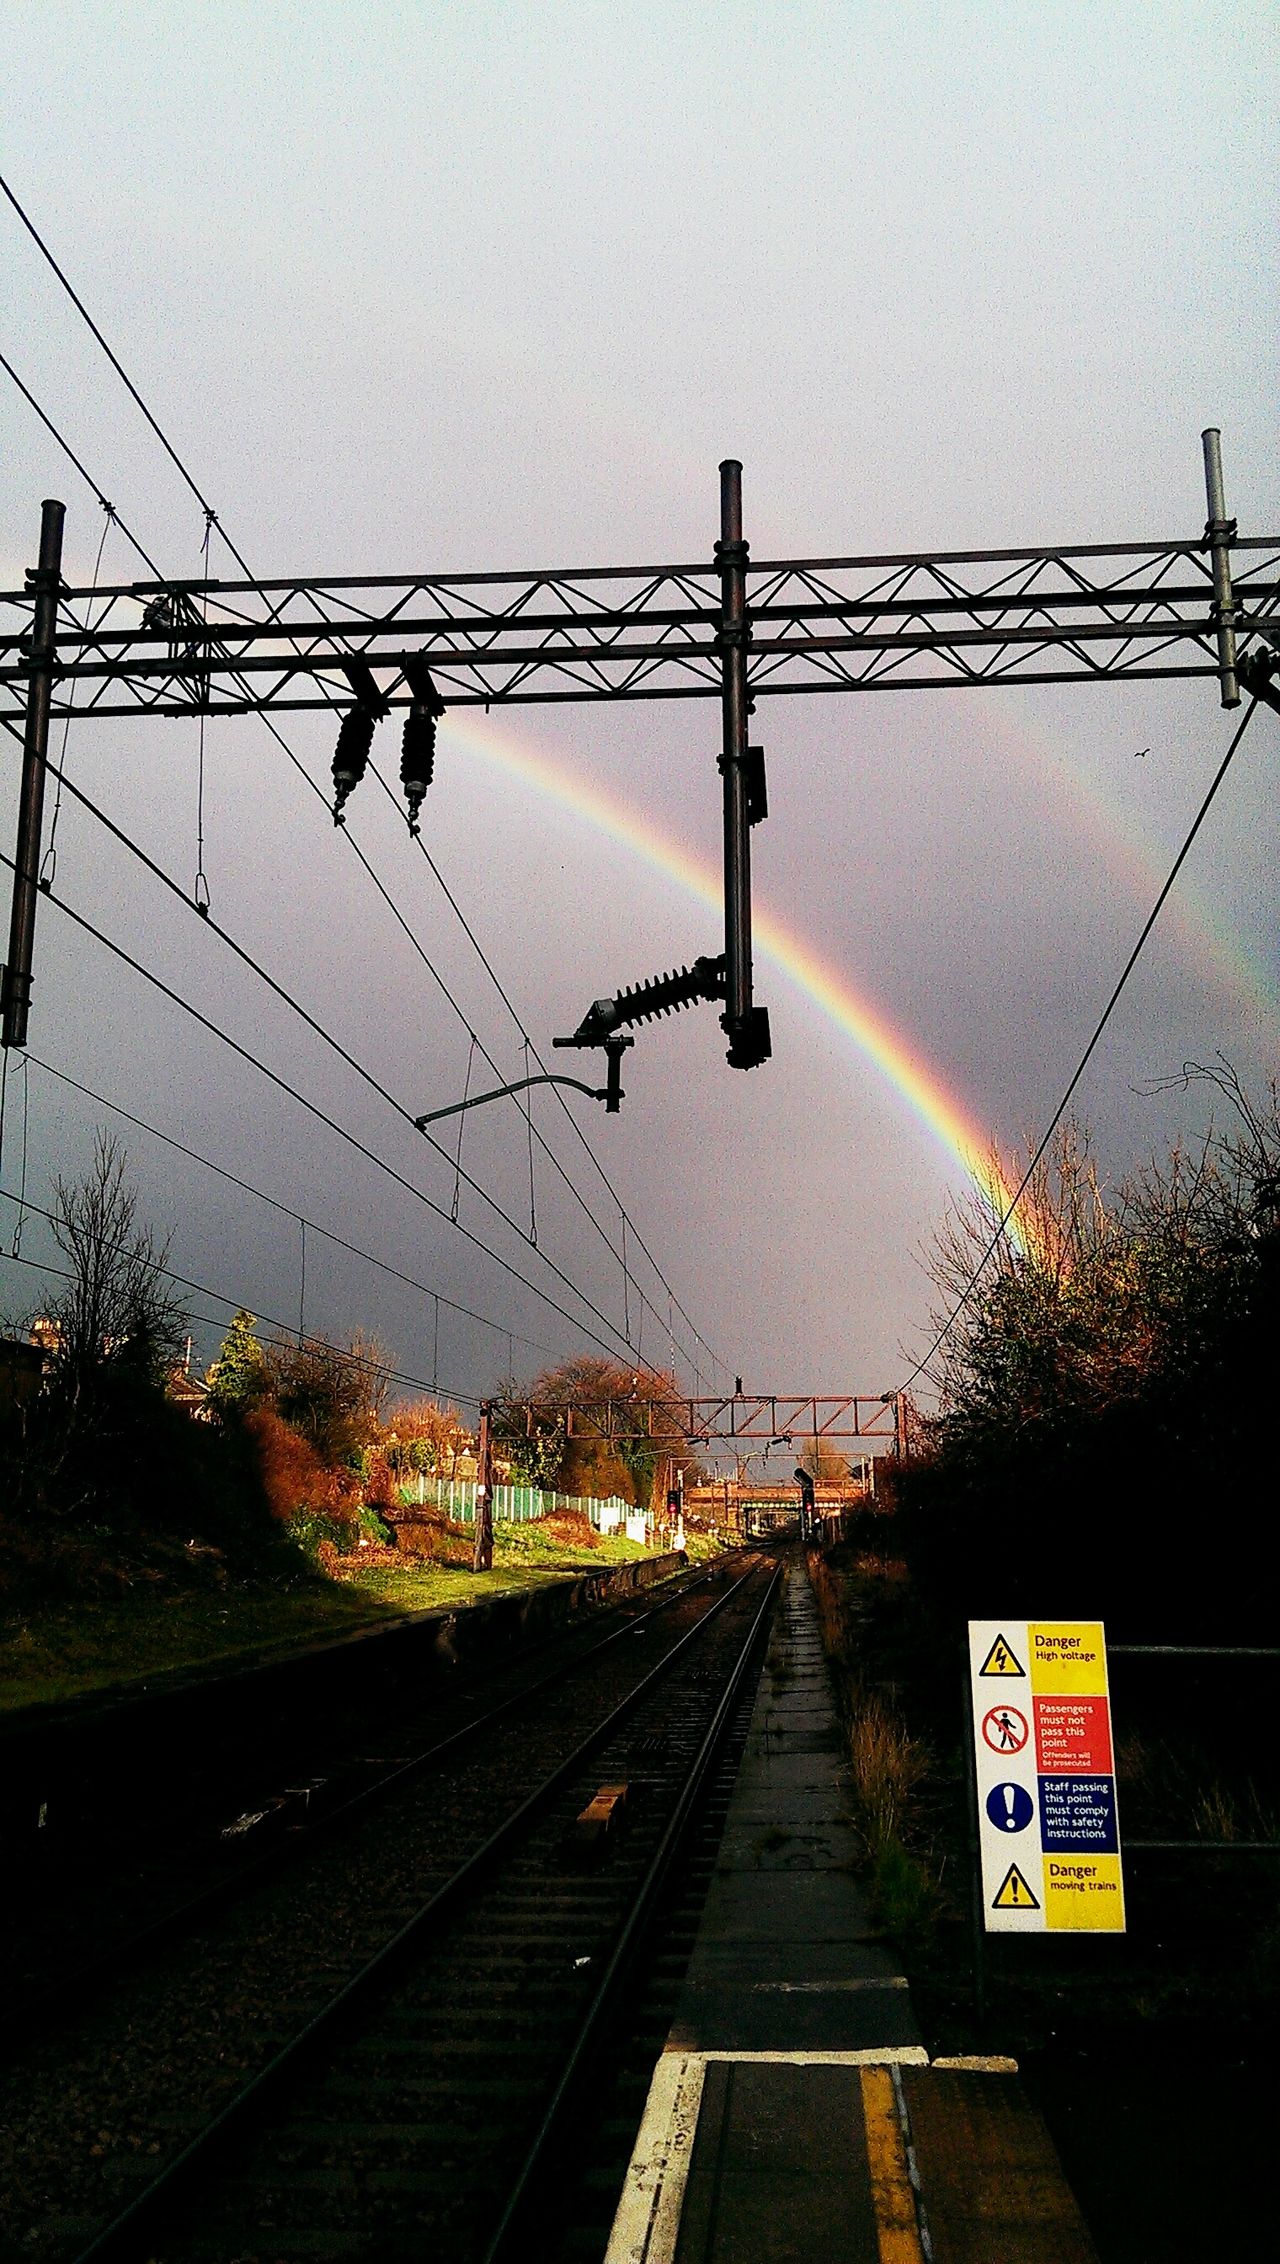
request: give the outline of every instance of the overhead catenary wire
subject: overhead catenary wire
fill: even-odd
[[[303,1213],[123,1106],[120,1102],[94,1090],[55,1065],[28,1051],[24,1056],[33,1066],[170,1148],[272,1208],[291,1221],[358,1258],[393,1279],[476,1324],[506,1337],[513,1333],[505,1321],[500,1322],[444,1294]],[[514,1331],[516,1340],[532,1351],[554,1357],[554,1347]]]
[[[41,410],[41,406],[34,396],[34,394],[29,394],[29,389],[23,385],[23,381],[18,376],[7,360],[5,360],[5,355],[0,355],[0,361],[3,367],[9,371],[9,375],[14,381],[29,403],[32,403],[32,408],[41,414],[41,418],[52,434],[66,453],[68,459],[82,475],[95,495],[109,515],[109,523],[113,523],[113,525],[117,525],[121,532],[127,537],[127,541],[131,541],[131,545],[138,550],[138,555],[144,559],[147,566],[152,566],[152,571],[159,576],[159,566],[154,566],[154,560],[140,544],[136,538],[136,534],[127,528],[127,523],[120,518],[120,515],[102,493],[102,490],[93,479],[93,475],[86,470],[86,466],[81,462],[66,440],[66,437],[63,437],[48,415]],[[376,870],[363,851],[358,846],[358,842],[351,837],[351,833],[347,833],[347,839],[351,844],[351,848],[358,859],[358,861],[369,877],[372,882],[387,904],[387,908],[392,909],[392,914],[405,933],[419,955],[419,957],[433,976],[438,987],[442,988],[442,993],[453,1009],[453,1011],[467,1024],[467,1017],[464,1017],[464,1012],[451,993],[451,990],[437,970],[433,961],[428,958],[428,953],[421,948],[421,944],[406,921],[401,914],[401,911],[392,898],[392,896],[381,880],[381,876],[376,875]],[[582,1194],[571,1178],[564,1171],[564,1167],[560,1162],[560,1157],[556,1157],[554,1148],[548,1148],[548,1144],[541,1135],[537,1127],[529,1127],[532,1132],[532,1137],[536,1138],[540,1148],[544,1148],[544,1151],[557,1171],[564,1182],[571,1190],[580,1204],[580,1206],[591,1220],[605,1240],[610,1251],[612,1249],[612,1245],[607,1237],[607,1233],[596,1219],[596,1214],[589,1208],[589,1204],[582,1199]],[[319,801],[324,801],[324,806],[326,806],[326,795],[324,795],[324,788],[319,788],[316,781],[310,775],[304,764],[299,757],[285,739],[270,717],[264,713],[261,719],[267,725],[267,729],[282,749],[284,754],[290,758],[290,763],[295,766],[295,770],[299,771],[299,776],[306,781],[306,786],[310,786],[310,789],[319,797]],[[680,1305],[680,1300],[674,1300],[677,1305],[677,1311],[679,1311],[686,1322],[689,1322],[689,1328],[700,1344],[707,1349],[707,1352],[711,1352],[711,1358],[716,1358],[716,1354],[711,1351],[711,1347],[705,1343],[705,1338],[700,1337],[700,1332],[693,1324],[684,1310],[684,1306]],[[192,899],[186,899],[186,901],[195,901],[195,908],[206,915],[206,906],[208,906],[208,895],[205,891],[199,890],[199,885],[197,885],[197,890],[195,890],[195,897]],[[495,1072],[498,1065],[494,1062],[494,1058],[487,1048],[480,1043],[480,1039],[476,1039],[476,1035],[471,1032],[471,1038],[485,1058]],[[643,1241],[643,1236],[636,1235],[640,1242],[641,1240],[641,1245],[650,1258],[650,1262],[655,1268],[655,1272],[659,1272],[659,1278],[664,1282],[664,1286],[668,1286],[668,1293],[671,1293],[671,1286],[666,1285],[666,1278],[662,1273],[662,1268],[657,1268],[657,1263],[648,1250],[648,1246]],[[15,738],[20,738],[20,735],[13,720],[5,715],[0,715],[0,720],[9,730],[9,734]],[[639,1354],[639,1345],[630,1346],[630,1329],[623,1334],[623,1343],[628,1346],[628,1352],[641,1359],[641,1354]],[[444,891],[456,910],[458,910],[458,906],[455,906],[455,899],[451,898],[451,893],[439,872],[437,872],[437,867],[433,866],[433,871],[440,880],[440,885],[444,886]],[[498,983],[498,978],[491,967],[489,967],[489,962],[485,961],[485,967],[496,984],[498,991],[506,998],[500,983]],[[462,925],[467,926],[467,932],[471,938],[471,942],[476,946],[476,951],[480,951],[480,958],[485,958],[476,939],[471,933],[467,925],[467,921],[462,921]],[[530,1241],[530,1247],[537,1247],[537,1232],[532,1232],[531,1236],[526,1236],[526,1241]],[[598,1161],[594,1156],[594,1152],[586,1141],[582,1140],[582,1146],[587,1149],[587,1155],[591,1155],[591,1159]],[[57,772],[57,779],[59,779],[59,795],[61,795],[61,788],[63,788],[63,773],[60,766]],[[575,1125],[575,1130],[578,1130],[578,1134],[582,1137],[582,1133],[571,1116],[571,1112],[566,1112],[569,1116],[569,1121]],[[99,815],[104,818],[104,814],[99,811],[95,811],[95,806],[86,802],[86,806],[93,809],[95,815]],[[537,1048],[535,1048],[535,1056],[539,1062],[539,1066],[544,1066],[541,1062],[541,1055],[537,1055]],[[177,890],[177,886],[170,882],[170,885],[174,885],[174,891],[178,894],[184,894],[181,890]],[[75,788],[70,787],[70,781],[66,781],[66,785],[71,792],[75,792]],[[632,1223],[632,1232],[637,1232],[637,1229],[634,1229],[634,1223]],[[514,1007],[510,1007],[510,1012],[514,1013]],[[641,1300],[643,1300],[643,1290],[641,1290]],[[199,874],[197,874],[197,883],[199,883]],[[482,1188],[479,1193],[485,1193]],[[486,1194],[484,1200],[489,1200]],[[100,548],[100,555],[102,555],[102,548]],[[618,1252],[613,1253],[615,1258]],[[606,1179],[604,1184],[609,1184]],[[510,1001],[507,1001],[507,1005],[510,1005]],[[519,1017],[517,1017],[517,1023],[519,1023]],[[523,1026],[521,1026],[521,1032],[523,1032]],[[612,1189],[609,1189],[609,1193],[612,1193]],[[104,822],[109,822],[109,820],[104,820]],[[602,1314],[599,1318],[603,1318]],[[608,1327],[612,1327],[611,1323]],[[70,722],[70,717],[67,721]],[[81,798],[86,800],[86,797]],[[52,873],[49,877],[52,878]]]
[[[662,1268],[625,1207],[601,1161],[561,1092],[555,1091],[555,1099],[604,1186],[657,1277],[696,1340],[725,1375],[734,1372],[705,1339],[674,1292]],[[422,837],[415,835],[416,844],[502,1002],[510,1014],[523,1041],[544,1074],[547,1065],[459,903]],[[395,807],[399,807],[393,788],[372,760],[368,770]],[[658,1318],[657,1307],[648,1307]]]
[[[103,333],[8,181],[0,174],[0,186],[13,209],[113,368],[192,494],[196,497],[205,515],[206,529],[205,541],[206,575],[210,532],[215,525],[222,540],[249,580],[253,580],[252,570],[221,522],[198,483],[106,339]],[[695,1339],[727,1375],[730,1371],[697,1329],[683,1305],[675,1297],[671,1285],[632,1220],[632,1236],[639,1244],[663,1287],[668,1291]],[[561,1092],[556,1090],[556,1100],[594,1166],[612,1200],[622,1214],[625,1208],[599,1158],[591,1147]],[[95,483],[14,371],[6,361],[5,366],[28,399],[107,509],[111,509]],[[528,1035],[516,1011],[467,922],[463,920],[464,929],[523,1036],[528,1043]],[[160,579],[164,577],[131,535],[136,547]],[[462,915],[447,887],[444,891],[460,920]],[[274,734],[293,760],[297,759],[276,730]],[[547,1152],[565,1177],[569,1178],[549,1147]],[[203,870],[197,874],[196,895],[199,900]],[[444,884],[432,860],[428,859],[443,888]],[[546,1070],[545,1063],[534,1048],[541,1069]],[[584,1200],[580,1197],[589,1216],[593,1216]],[[379,773],[379,783],[385,784]],[[425,845],[419,842],[425,853]]]
[[[452,1224],[445,1209],[358,1137],[205,1014],[59,895],[49,890],[46,898],[67,918],[248,1064],[445,1223]],[[579,1317],[560,1304],[556,1298],[459,1221],[457,1233],[613,1359],[614,1348]],[[0,850],[0,865],[13,872],[15,860]]]
[[[118,835],[118,839],[122,843],[122,847],[127,847],[127,849],[131,849],[131,854],[133,854],[139,858],[156,874],[156,878],[161,878],[166,887],[170,887],[170,891],[182,903],[188,903],[188,907],[194,901],[186,894],[186,890],[182,890],[177,881],[172,881],[172,876],[169,874],[165,874],[159,865],[154,865],[154,860],[151,858],[147,858],[147,854],[140,848],[136,842],[132,842],[122,829],[106,817],[106,813],[97,808],[97,804],[93,804],[90,797],[80,790],[70,779],[66,779],[66,790],[79,799],[82,803],[88,812],[102,822],[106,828]],[[566,1284],[566,1288],[571,1288],[576,1295],[580,1295],[582,1297],[582,1301],[589,1306],[589,1311],[593,1311],[600,1322],[603,1322],[603,1327],[607,1327],[608,1330],[615,1326],[607,1319],[607,1315],[603,1315],[595,1304],[589,1300],[589,1297],[584,1297],[584,1293],[578,1288],[578,1284],[573,1284],[573,1281],[564,1275],[564,1272],[555,1266],[555,1260],[546,1258],[546,1252],[539,1252],[546,1266],[551,1266],[551,1270]],[[267,728],[272,732],[272,736],[281,743],[284,752],[290,756],[290,759],[295,765],[308,784],[308,786],[313,786],[314,791],[319,793],[319,788],[315,788],[315,782],[310,777],[310,773],[306,769],[306,765],[300,761],[295,752],[292,752],[292,747],[288,747],[288,743],[285,742],[270,719],[271,718],[263,718],[263,722],[267,722]],[[530,1241],[530,1247],[537,1247],[537,1243],[533,1243],[530,1240],[530,1236],[524,1236],[521,1233],[521,1227],[508,1218],[504,1211],[501,1208],[501,1204],[497,1204],[494,1202],[494,1198],[490,1198],[485,1189],[481,1189],[477,1182],[473,1182],[473,1180],[469,1180],[469,1175],[465,1174],[461,1176],[472,1186],[476,1186],[476,1189],[485,1202],[489,1202],[503,1219],[517,1234],[521,1234],[522,1241]],[[396,919],[401,919],[401,926],[406,926],[406,933],[410,933],[412,936],[412,932],[399,913],[399,908],[396,907],[390,898],[390,894],[385,893],[385,888],[374,872],[374,870],[365,857],[354,843],[352,847],[356,847],[356,853],[360,859],[360,862],[374,879],[374,885],[387,897],[387,901],[396,913]],[[233,937],[229,937],[217,924],[217,921],[213,921],[206,911],[206,908],[202,908],[202,903],[199,903],[199,899],[195,899],[195,910],[199,910],[206,921],[206,924],[212,928],[215,933],[220,933],[224,938],[224,942],[229,942],[229,945],[233,951],[238,951],[243,958],[247,958],[247,955],[240,950],[240,946],[233,941]],[[444,990],[444,996],[446,996],[458,1012],[462,1012],[455,1001],[442,981],[442,978],[435,973],[435,967],[430,967],[430,961],[426,957],[426,953],[420,953],[424,956],[424,960],[437,979],[437,981]],[[0,722],[5,722],[5,726],[9,730],[9,734],[15,738],[20,738],[20,735],[16,726],[7,715],[0,715]],[[637,1356],[639,1359],[639,1347],[633,1347],[628,1342],[628,1338],[623,1338],[623,1344],[631,1356]],[[291,1002],[295,1004],[295,1009],[300,1014],[304,1014],[304,1019],[310,1019],[310,1017],[306,1017],[306,1010],[298,1005],[296,1000]],[[328,1038],[328,1032],[324,1032],[319,1026],[319,1023],[313,1023],[313,1027],[321,1035]],[[267,983],[272,983],[272,979],[261,969],[256,969],[261,976],[263,976],[263,980],[267,980]],[[594,1335],[594,1331],[586,1331],[594,1342],[595,1343],[600,1343],[600,1338],[596,1338]],[[61,770],[59,770],[59,788],[61,788],[61,783],[63,783],[63,774],[61,774]],[[412,1121],[405,1109],[401,1109],[401,1113],[408,1118],[408,1121]],[[555,1311],[562,1311],[562,1306],[558,1306],[555,1304],[555,1300],[551,1300],[555,1306]],[[451,1223],[458,1223],[458,1218],[455,1218],[455,1213],[451,1218]],[[485,1050],[485,1056],[488,1060],[492,1060],[492,1057],[488,1057],[486,1048],[480,1048],[480,1050]],[[395,1103],[392,1099],[391,1107],[399,1107],[399,1103]],[[434,1141],[430,1141],[430,1146],[438,1146]],[[390,1100],[390,1096],[383,1094],[383,1098]],[[473,1039],[473,1044],[478,1044],[478,1039]],[[334,1044],[336,1043],[331,1038],[327,1040]],[[256,964],[256,962],[252,962],[249,959],[249,964]],[[281,996],[288,996],[288,994],[284,994],[281,991]],[[11,863],[11,860],[5,860],[5,863]],[[377,1091],[383,1091],[380,1086]],[[467,1229],[462,1229],[462,1232],[467,1232]],[[536,1294],[541,1296],[541,1290]],[[415,1130],[417,1130],[417,1123],[415,1123]],[[487,1245],[480,1245],[480,1247],[487,1247]],[[109,946],[109,949],[113,949],[113,946]],[[519,1279],[523,1280],[523,1274]],[[353,1064],[353,1066],[358,1066],[358,1064]],[[360,1071],[360,1073],[365,1073],[365,1071]],[[607,1347],[603,1347],[603,1349],[607,1349]]]
[[[476,1051],[501,1080],[503,1073],[498,1061],[476,1032],[468,1015],[443,978],[389,890],[357,841],[349,824],[343,829],[347,843],[416,954],[420,959],[468,1035],[470,1049],[464,1098],[469,1094],[473,1058]],[[529,1133],[595,1230],[616,1262],[620,1262],[620,1254],[603,1225],[526,1108],[521,1111],[525,1118]],[[446,897],[513,1016],[526,1045],[531,1049],[541,1069],[546,1073],[546,1064],[533,1045],[452,895],[420,840],[418,846],[424,850]],[[313,777],[270,718],[264,712],[262,720],[301,777],[326,809],[329,805],[325,791]],[[556,1097],[593,1161],[599,1162],[562,1096],[558,1091]],[[368,767],[398,809],[397,798],[371,762]],[[694,1336],[710,1352],[678,1300],[677,1306]],[[642,1239],[636,1235],[664,1285],[669,1287]],[[525,1237],[531,1247],[538,1247],[536,1228],[531,1226],[531,1233]],[[639,1357],[638,1347],[630,1346],[628,1329],[623,1334],[629,1350]],[[618,1201],[600,1166],[606,1188],[614,1201]],[[643,1289],[637,1285],[639,1296],[644,1297]]]
[[[0,188],[11,205],[114,369],[186,485],[196,498],[210,523],[217,525],[221,538],[248,578],[252,580],[252,572],[236,546],[219,522],[216,514],[109,344],[104,335],[6,179],[0,174]]]
[[[155,419],[142,400],[136,389],[123,370],[85,309],[50,254],[27,217],[7,183],[0,176],[0,186],[27,226],[67,289],[69,294],[108,356],[126,384],[131,394],[141,408],[149,423],[161,439],[167,451],[182,473],[192,491],[200,502],[206,518],[205,556],[207,570],[208,546],[209,535],[213,526],[217,526],[219,532],[247,576],[252,579],[251,569],[231,540],[218,520],[217,515],[212,509],[197,484],[186,471],[175,451],[168,442]],[[4,366],[26,398],[35,409],[55,438],[103,504],[105,508],[111,508],[98,486],[69,445],[45,413],[9,363],[5,361]],[[538,1253],[554,1274],[573,1290],[574,1294],[580,1296],[591,1311],[595,1313],[605,1327],[612,1329],[614,1325],[608,1319],[585,1293],[580,1290],[543,1250],[539,1249]],[[307,782],[327,805],[327,799],[295,753],[289,746],[270,718],[264,715],[263,719],[278,742]],[[503,1217],[505,1223],[509,1225],[531,1248],[538,1249],[537,1240],[524,1233],[487,1192],[466,1174],[461,1172],[461,1177],[470,1186]],[[197,875],[197,881],[194,899],[187,899],[194,902],[196,910],[207,918],[208,910],[207,888],[202,888],[203,878],[202,860]],[[400,916],[388,893],[377,878],[368,860],[353,841],[352,846],[362,866],[375,882],[384,898],[399,918]],[[430,969],[444,994],[456,1011],[461,1015],[462,1011],[450,993],[427,956],[417,944],[417,939],[412,939],[419,950],[419,954]],[[159,576],[160,570],[131,535],[130,539],[148,564]],[[97,810],[95,805],[88,802],[87,797],[82,797],[86,804],[102,822],[110,823],[102,812]],[[168,876],[163,874],[153,865],[151,869],[169,885],[175,886],[175,893],[185,896],[185,892],[176,889],[176,885],[169,882]],[[210,920],[208,924],[216,929],[227,941],[232,942],[223,930],[217,928],[217,924]],[[623,1341],[629,1356],[634,1354],[634,1349],[624,1335]],[[480,1047],[485,1057],[496,1070],[497,1066],[485,1048]],[[400,1113],[404,1114],[409,1122],[414,1121],[411,1112],[401,1109]],[[437,1147],[438,1143],[429,1135],[424,1135],[431,1146]],[[400,922],[408,935],[412,933],[402,918]],[[122,833],[120,837],[127,846],[133,846]],[[480,1043],[472,1032],[473,1045]],[[584,1201],[583,1206],[593,1218],[588,1207]],[[560,1166],[563,1175],[567,1181],[567,1175]],[[457,1223],[455,1209],[453,1224]],[[392,1106],[400,1106],[391,1100]],[[320,1025],[312,1025],[319,1030]],[[541,1134],[536,1135],[541,1142]],[[600,1222],[594,1221],[598,1228]],[[390,1099],[384,1092],[383,1097]],[[203,755],[203,743],[200,754]],[[237,948],[233,942],[231,948]],[[271,979],[264,976],[265,981]],[[559,1161],[553,1157],[552,1161]],[[58,776],[61,780],[61,771]]]
[[[904,1394],[929,1367],[977,1289],[981,1277],[1001,1243],[1065,1113],[1192,846],[1259,703],[1252,699],[1230,742],[1163,885],[1135,943],[1090,1038],[1016,1190],[961,1293],[927,1351],[897,1390]]]
[[[346,1364],[424,1392],[430,1389],[425,1380],[345,1347],[331,1345],[316,1337],[309,1337],[307,1343],[325,1342],[326,1349]],[[181,1288],[189,1289],[233,1311],[249,1310],[243,1301],[183,1276],[155,1261],[151,1268]],[[0,1258],[58,1279],[72,1281],[78,1278],[72,1270],[50,1261],[11,1250],[0,1252]],[[295,1340],[294,1326],[266,1313],[254,1315],[255,1320],[278,1332],[281,1344]],[[446,1400],[479,1409],[482,1399],[446,1386],[442,1387]],[[224,1316],[192,1312],[188,1317],[212,1328],[226,1328]],[[55,1214],[31,1203],[27,1207],[51,1223],[56,1223]],[[0,1185],[0,1199],[15,1201],[11,1191]]]
[[[164,581],[162,570],[129,527],[37,398],[32,393],[8,358],[0,351],[0,364],[94,495],[99,504],[158,580]]]
[[[265,968],[244,946],[203,907],[77,785],[68,779],[67,792],[189,911],[195,912],[210,931],[217,936],[250,971],[382,1099],[408,1125],[418,1131],[414,1114]],[[536,1248],[517,1220],[462,1167],[459,1141],[450,1224],[459,1225],[457,1201],[459,1181],[472,1189],[529,1248]],[[620,1333],[583,1289],[543,1250],[535,1252],[561,1284],[572,1292],[604,1327]],[[445,1163],[450,1160],[446,1149],[428,1133],[427,1143]],[[625,1337],[621,1338],[629,1354],[634,1350]]]
[[[497,1059],[476,1032],[468,1015],[450,989],[377,871],[356,840],[349,823],[342,829],[348,846],[464,1029],[469,1039],[466,1098],[476,1050],[499,1078],[503,1074]],[[547,1068],[465,916],[422,840],[415,838],[440,887],[542,1072]],[[531,1136],[605,1244],[615,1262],[622,1263],[620,1252],[526,1108],[524,1112]],[[320,804],[328,811],[328,796],[267,713],[258,711],[269,732]],[[629,1221],[632,1233],[696,1340],[726,1374],[728,1369],[697,1330],[634,1224]],[[621,1215],[624,1208],[571,1110],[558,1091],[555,1096]],[[368,768],[394,807],[399,808],[397,796],[372,761]],[[641,1361],[640,1346],[631,1344],[629,1326],[624,1325],[623,1338],[629,1353]],[[658,1319],[658,1310],[646,1296],[641,1284],[633,1281],[639,1298]],[[531,1223],[531,1233],[524,1238],[531,1248],[539,1247],[535,1221]]]

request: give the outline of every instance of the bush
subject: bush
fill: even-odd
[[[359,1482],[352,1473],[325,1465],[315,1447],[268,1407],[257,1407],[244,1418],[244,1432],[254,1452],[261,1484],[272,1514],[291,1529],[299,1516],[309,1514],[353,1530],[358,1508]]]
[[[327,1559],[334,1555],[341,1557],[349,1555],[356,1546],[356,1525],[310,1509],[301,1509],[287,1519],[285,1529],[290,1540],[311,1560],[327,1568]]]
[[[917,1588],[940,1630],[970,1617],[1034,1617],[1041,1611],[1108,1619],[1115,1638],[1266,1640],[1269,1597],[1252,1569],[1265,1559],[1270,1522],[1264,1473],[1272,1461],[1270,1408],[1280,1342],[1280,1114],[1257,1115],[1228,1074],[1213,1076],[1245,1124],[1245,1137],[1208,1140],[1191,1159],[1180,1151],[1114,1190],[1099,1181],[1084,1132],[1066,1125],[1019,1206],[1021,1237],[1001,1239],[983,1267],[1000,1206],[980,1199],[951,1218],[935,1245],[934,1281],[957,1316],[930,1371],[943,1399],[927,1452],[896,1473],[897,1525]]]

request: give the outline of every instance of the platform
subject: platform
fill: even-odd
[[[950,2264],[1097,2264],[1091,2242],[1044,2127],[1007,2063],[929,2064],[904,1975],[874,1926],[854,1865],[856,1846],[844,1791],[844,1755],[811,1587],[797,1566],[782,1598],[697,1942],[665,2051],[658,2061],[605,2264]]]

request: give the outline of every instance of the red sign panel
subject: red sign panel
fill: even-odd
[[[1033,1699],[1038,1770],[1043,1773],[1063,1772],[1111,1774],[1113,1770],[1108,1699],[1104,1696],[1062,1696]]]

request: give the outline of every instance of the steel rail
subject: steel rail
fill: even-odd
[[[322,2008],[210,2120],[199,2133],[77,2255],[73,2264],[107,2264],[150,2252],[151,2235],[169,2213],[177,2209],[190,2184],[226,2144],[230,2143],[286,2082],[302,2071],[318,2048],[331,2042],[379,1985],[390,1978],[407,1953],[417,1949],[431,1922],[447,1918],[459,1900],[519,1837],[522,1831],[663,1679],[682,1656],[759,1572],[753,1568],[742,1575],[682,1639],[527,1797],[482,1846],[472,1854]]]
[[[514,2247],[548,2159],[561,2132],[566,2110],[595,2053],[663,1888],[698,1797],[724,1737],[761,1632],[768,1625],[782,1572],[775,1571],[644,1878],[634,1895],[628,1915],[570,2049],[568,2058],[518,2173],[500,2221],[483,2254],[482,2264],[499,2264],[521,2252]]]
[[[706,1567],[690,1577],[679,1577],[649,1608],[628,1618],[583,1651],[520,1688],[307,1823],[295,1837],[258,1853],[228,1876],[216,1880],[80,1966],[61,1972],[56,1982],[0,2016],[0,2053],[21,2043],[34,2027],[44,2025],[71,2001],[77,2009],[151,1953],[219,1911],[229,1907],[330,1840],[355,1827],[385,1799],[511,1713],[583,1670],[621,1638],[633,1634],[707,1581],[713,1575]]]

